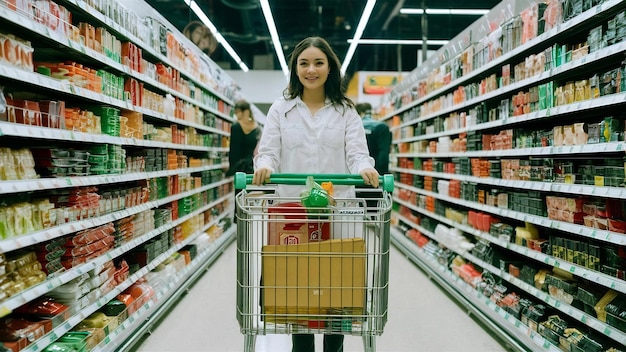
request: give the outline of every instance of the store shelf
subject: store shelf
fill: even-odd
[[[392,113],[383,116],[381,120],[387,120],[410,109],[450,91],[459,86],[461,86],[477,78],[486,72],[491,71],[519,56],[526,54],[532,54],[545,42],[554,41],[559,37],[566,37],[568,32],[584,24],[599,18],[603,15],[617,8],[622,4],[622,0],[609,0],[600,4],[540,35],[530,40],[526,43],[499,57],[482,66],[476,68],[467,74],[452,81],[445,86],[434,91],[399,108]],[[401,84],[391,92],[398,95],[402,89],[409,89]],[[411,81],[408,77],[406,80]]]
[[[477,157],[492,158],[523,156],[540,156],[547,157],[553,155],[586,154],[607,153],[613,153],[626,151],[626,142],[620,141],[618,142],[612,142],[592,144],[565,146],[556,146],[540,147],[496,150],[475,151],[453,152],[439,152],[435,153],[423,152],[399,153],[394,156],[401,157],[439,158]],[[626,93],[624,93],[622,98],[626,99]]]
[[[426,176],[435,177],[441,179],[451,179],[480,184],[485,184],[508,188],[532,190],[546,192],[554,192],[581,195],[605,197],[620,199],[626,199],[626,187],[615,187],[559,183],[534,181],[509,180],[486,177],[479,177],[455,174],[400,168],[391,167],[390,171]]]
[[[489,92],[468,100],[412,120],[402,123],[392,130],[413,125],[417,123],[426,121],[458,111],[476,106],[483,102],[503,96],[509,97],[526,88],[539,85],[551,80],[559,79],[561,76],[573,74],[611,56],[618,55],[626,50],[626,42],[620,42],[597,51],[575,60],[536,75]],[[545,114],[540,111],[520,116],[513,116],[501,120],[474,125],[467,128],[455,129],[415,137],[398,141],[405,142],[433,139],[443,136],[454,135],[470,130],[474,131],[488,129],[500,126],[505,126],[526,121],[566,114],[591,108],[590,99],[562,106],[557,106],[546,110]],[[592,106],[602,106],[610,106],[625,103],[624,94],[615,94],[596,98],[603,99]]]
[[[425,152],[424,143],[449,136],[453,138],[471,131],[494,133],[510,129],[532,133],[545,128],[578,122],[590,124],[601,121],[626,107],[626,92],[612,93],[621,89],[602,91],[602,96],[499,120],[410,137],[414,125],[423,122],[433,132],[432,119],[446,117],[451,113],[465,111],[479,105],[491,109],[520,92],[529,93],[528,88],[555,81],[555,89],[566,82],[575,82],[579,85],[592,77],[610,75],[624,69],[623,56],[626,51],[626,42],[622,40],[611,41],[609,30],[619,14],[626,10],[626,3],[622,1],[605,1],[600,4],[576,16],[462,77],[457,78],[448,84],[385,115],[382,119],[400,118],[400,123],[392,128],[398,137],[392,142],[416,151],[393,154],[392,159],[404,158],[433,159],[440,161],[453,158],[481,158],[493,160],[508,158],[525,160],[534,159],[576,160],[609,158],[618,165],[626,149],[626,141],[579,145],[555,146],[501,150],[447,151],[439,145],[436,152]],[[602,247],[626,247],[626,238],[624,234],[585,226],[457,198],[396,182],[398,190],[407,190],[421,197],[425,196],[436,199],[438,206],[477,211],[490,214],[505,223],[524,222],[540,226],[545,236],[561,236],[569,234],[577,240],[597,243]],[[513,255],[532,265],[559,268],[568,272],[601,290],[612,289],[622,295],[626,294],[626,281],[516,244],[505,236],[499,238],[465,224],[461,224],[394,197],[395,202],[418,215],[430,218],[453,229],[468,234],[468,239],[485,239],[500,251],[502,256]],[[455,180],[510,192],[521,190],[539,192],[543,195],[564,195],[573,198],[581,196],[598,201],[626,200],[626,187],[610,187],[550,182],[510,180],[392,167],[392,172],[405,176],[416,175],[441,180]],[[567,321],[584,324],[599,334],[600,340],[613,341],[618,345],[626,345],[626,332],[605,323],[564,302],[559,301],[531,285],[525,283],[493,265],[482,262],[468,251],[460,254],[560,312],[560,316]],[[582,42],[587,35],[600,34],[599,29],[611,45],[603,46],[595,42],[597,50],[577,59],[547,70],[535,69],[543,72],[515,82],[513,69],[520,63],[528,62],[530,56],[558,46],[563,50],[565,44],[572,44],[571,37]],[[497,81],[505,64],[509,66],[513,83],[434,112],[430,109],[411,110],[448,95],[457,89],[478,83],[482,79],[495,74]],[[424,82],[429,73],[440,67],[451,65],[451,61],[441,62],[444,55],[438,55],[413,72],[388,95],[383,98],[384,104],[389,107],[414,93],[418,82]],[[424,235],[437,240],[436,234],[411,222],[407,217],[394,213],[394,218],[418,230]],[[440,281],[462,281],[445,268],[432,271],[434,278]],[[423,251],[420,260],[434,268],[439,264]],[[481,306],[471,302],[481,313],[490,314],[499,308]],[[534,333],[531,339],[539,346],[549,346],[549,342]],[[456,60],[465,46],[446,47]],[[518,3],[507,0],[502,6],[512,6]],[[420,250],[413,243],[407,252]],[[473,291],[468,289],[465,296],[473,296]]]
[[[51,178],[43,178],[27,180],[4,181],[0,182],[0,194],[6,194],[24,192],[37,191],[86,186],[108,184],[119,183],[185,174],[188,174],[219,169],[223,169],[228,164],[218,164],[199,167],[149,172],[140,172],[121,174],[82,176],[75,176]]]
[[[85,229],[95,227],[127,217],[171,202],[183,198],[214,188],[221,184],[228,183],[227,179],[219,182],[203,186],[193,190],[169,196],[165,198],[154,201],[150,201],[143,204],[104,215],[82,220],[71,222],[29,234],[21,235],[14,238],[0,241],[0,252],[4,253],[30,246]]]
[[[392,243],[411,260],[421,268],[447,292],[465,308],[493,330],[497,335],[511,345],[516,350],[551,351],[556,352],[562,351],[536,332],[531,330],[516,318],[499,307],[451,272],[448,268],[440,264],[431,256],[415,245],[412,241],[395,229],[392,229],[391,234]]]
[[[612,326],[600,321],[594,317],[579,310],[566,303],[552,297],[546,292],[537,289],[533,286],[528,284],[497,268],[469,254],[463,256],[472,262],[523,290],[541,301],[558,310],[579,322],[609,337],[622,345],[626,345],[626,334]]]
[[[57,327],[40,339],[27,346],[23,351],[33,352],[38,351],[55,341],[61,336],[69,331],[87,317],[101,308],[130,286],[155,268],[173,254],[194,240],[204,232],[199,231],[185,239],[157,257],[146,266],[142,268],[112,290],[74,315],[67,320],[61,326]],[[235,233],[231,232],[231,236]]]
[[[163,148],[180,150],[201,151],[207,151],[212,149],[219,150],[211,147],[181,144],[139,139],[118,137],[101,134],[92,134],[67,130],[58,129],[20,124],[0,121],[0,135],[19,137],[25,137],[74,142],[81,142],[119,145],[155,148]]]
[[[194,84],[209,92],[230,105],[234,105],[233,101],[203,82],[196,80],[195,76],[191,74],[184,69],[175,65],[167,58],[124,28],[114,21],[84,1],[82,0],[63,0],[67,3],[73,5],[73,8],[80,11],[105,25],[110,29],[123,37],[118,39],[125,38],[137,45],[146,53],[158,59],[158,61],[176,69],[188,79],[194,82]],[[210,106],[209,111],[227,120],[234,121],[229,116]]]
[[[609,276],[600,272],[586,268],[522,246],[517,245],[508,241],[501,240],[485,232],[478,230],[467,225],[457,223],[451,220],[408,203],[399,199],[394,198],[394,202],[400,204],[451,227],[456,228],[464,232],[486,240],[502,248],[510,250],[541,263],[562,269],[574,275],[622,293],[626,293],[626,281],[622,280],[618,278]],[[395,216],[418,230],[429,237],[434,239],[434,236],[430,236],[431,232],[420,226],[413,223],[405,217],[396,213]]]
[[[234,104],[226,95],[237,95],[235,83],[205,55],[191,47],[205,62],[193,68],[186,63],[177,64],[133,35],[134,28],[120,20],[119,24],[82,0],[59,0],[58,4],[67,7],[77,21],[87,22],[95,27],[104,27],[120,41],[129,40],[140,47],[144,58],[155,64],[162,63],[177,70],[186,80],[203,91],[193,98],[188,94],[162,83],[152,75],[143,74],[58,32],[34,20],[31,13],[14,11],[5,5],[0,5],[0,18],[4,24],[23,32],[24,40],[30,40],[38,61],[57,51],[64,53],[67,59],[87,66],[106,70],[122,76],[135,78],[157,94],[170,94],[204,112],[208,112],[222,119],[217,126],[226,123],[224,127],[215,128],[203,125],[200,119],[184,120],[141,106],[137,106],[125,99],[117,99],[85,88],[77,83],[57,79],[0,62],[0,79],[4,86],[10,86],[13,94],[29,91],[34,92],[39,100],[64,100],[73,104],[106,106],[141,113],[145,121],[158,125],[178,125],[180,130],[190,127],[203,134],[208,133],[218,138],[230,137],[228,125],[236,120],[227,113]],[[221,145],[213,147],[182,144],[78,132],[0,121],[0,136],[5,136],[5,148],[19,139],[19,145],[39,143],[51,146],[89,145],[89,143],[186,151],[185,155],[199,156],[202,166],[160,171],[74,177],[45,178],[26,180],[0,181],[0,195],[11,195],[17,198],[30,193],[78,187],[101,186],[216,170],[221,171],[227,167],[220,154],[228,152],[229,148]],[[18,307],[30,302],[75,279],[100,267],[193,218],[202,219],[197,216],[231,202],[232,192],[206,204],[199,204],[198,209],[145,233],[136,233],[133,239],[79,266],[47,276],[46,280],[2,301],[0,305],[0,317],[7,316]],[[0,240],[0,253],[5,254],[56,238],[115,221],[192,196],[205,193],[211,198],[231,188],[232,178],[223,178],[207,185],[128,208],[121,208],[109,213],[67,223],[13,238]],[[193,262],[177,275],[177,281],[168,282],[167,289],[158,293],[158,298],[141,307],[139,314],[125,321],[119,330],[107,337],[108,345],[99,347],[105,350],[115,349],[143,326],[136,325],[143,320],[143,314],[152,318],[185,290],[234,238],[234,229],[226,232]],[[165,252],[111,291],[99,296],[43,337],[29,345],[24,351],[40,351],[59,338],[185,245],[193,241],[206,230],[233,213],[232,205],[201,226],[200,230]],[[141,17],[161,16],[142,1],[118,3]],[[171,26],[172,33],[186,44],[188,40]],[[138,6],[146,6],[140,11],[133,10]],[[198,82],[201,75],[207,82]],[[212,71],[198,74],[198,70]],[[120,17],[118,12],[113,17]]]
[[[162,290],[157,293],[156,300],[151,302],[143,306],[134,314],[129,317],[112,333],[104,339],[102,343],[97,346],[92,350],[93,352],[108,351],[124,351],[128,350],[127,346],[132,345],[147,331],[150,331],[154,322],[159,320],[175,302],[192,285],[205,273],[204,269],[212,263],[228,246],[231,242],[235,240],[235,228],[233,227],[222,235],[204,252],[199,254],[192,264],[188,265]]]
[[[213,208],[217,205],[232,197],[232,193],[200,208],[185,216],[167,223],[164,225],[138,237],[88,262],[68,270],[59,274],[50,275],[44,282],[27,289],[14,296],[8,298],[0,304],[0,317],[6,316],[18,307],[43,295],[83,274],[91,271],[95,268],[100,267],[106,262],[118,257],[141,244],[146,242],[162,233],[179,225],[195,216]],[[205,229],[217,223],[223,216],[230,212],[226,211],[221,216],[205,225]]]
[[[405,185],[400,184],[396,184],[397,187],[408,189],[414,192],[439,199],[447,202],[463,206],[464,207],[489,213],[503,217],[514,219],[570,233],[589,238],[620,245],[626,245],[626,236],[623,234],[589,227],[585,226],[556,220],[552,220],[548,218],[524,213],[502,208],[495,207],[451,197]]]

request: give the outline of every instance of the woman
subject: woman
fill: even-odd
[[[199,21],[191,21],[183,30],[183,34],[195,44],[200,50],[204,52],[210,56],[214,52],[217,47],[217,41],[211,32],[209,28]]]
[[[339,59],[325,40],[318,37],[309,37],[300,42],[294,49],[289,61],[290,73],[289,84],[282,97],[276,100],[269,109],[255,162],[255,171],[252,184],[262,185],[274,172],[303,174],[322,173],[360,174],[366,184],[378,187],[378,174],[374,167],[374,161],[369,155],[363,126],[360,117],[354,109],[354,104],[344,93],[342,89]],[[292,338],[293,344],[293,352],[314,352],[314,336],[310,334],[294,334]],[[324,352],[343,352],[343,335],[324,335]],[[298,197],[304,186],[277,185],[276,193],[283,197]],[[334,186],[334,196],[342,198],[354,197],[354,188],[347,186]]]
[[[230,176],[239,171],[247,173],[253,173],[253,161],[254,153],[261,135],[261,128],[253,116],[248,102],[244,100],[240,100],[235,103],[234,111],[237,121],[232,126],[230,140],[229,163],[229,169],[225,175]]]

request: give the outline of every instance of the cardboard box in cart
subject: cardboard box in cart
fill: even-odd
[[[269,245],[263,247],[262,260],[264,321],[269,322],[294,322],[306,320],[312,315],[325,315],[338,310],[351,315],[362,315],[364,309],[366,289],[366,260],[365,243],[363,239],[353,238],[292,245]],[[295,313],[299,316],[289,316]]]

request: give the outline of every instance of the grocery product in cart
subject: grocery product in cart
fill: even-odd
[[[237,197],[237,315],[241,330],[245,337],[245,351],[254,351],[255,335],[278,334],[331,334],[363,336],[365,351],[375,351],[375,336],[382,334],[387,318],[387,308],[389,245],[389,227],[393,178],[390,174],[380,177],[382,197],[373,199],[353,198],[331,198],[326,189],[321,187],[322,182],[359,187],[364,185],[361,175],[308,175],[274,174],[270,177],[269,185],[261,187],[263,193],[247,189],[253,176],[237,172],[235,176],[235,187],[243,190]],[[281,197],[271,192],[273,184],[298,184],[307,186],[301,197]]]

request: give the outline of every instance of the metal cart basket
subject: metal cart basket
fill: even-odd
[[[348,185],[356,187],[358,198],[335,198],[336,204],[325,207],[304,207],[298,198],[280,197],[273,193],[272,184],[304,185],[308,175],[280,174],[272,175],[267,186],[250,190],[252,175],[238,172],[235,176],[235,188],[243,190],[236,196],[237,246],[237,318],[245,338],[245,351],[254,351],[256,335],[304,333],[353,335],[363,337],[365,351],[375,351],[375,336],[381,335],[387,319],[391,197],[393,189],[393,175],[385,175],[380,178],[381,189],[365,188],[360,175],[329,174],[311,175],[317,183],[332,182],[333,186]]]

